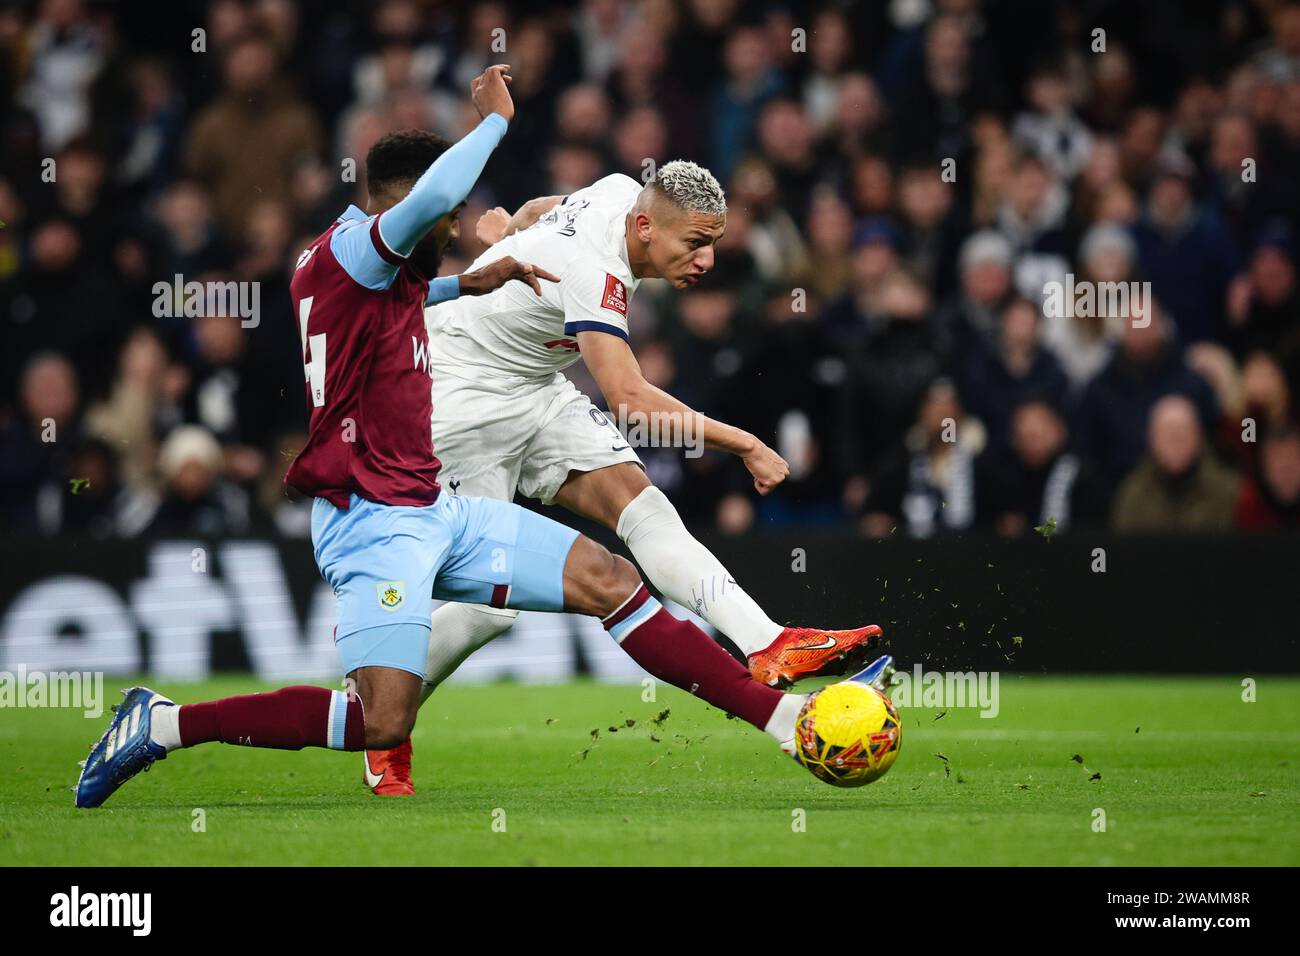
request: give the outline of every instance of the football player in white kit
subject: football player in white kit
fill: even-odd
[[[772,621],[715,557],[690,534],[667,497],[651,484],[625,436],[561,372],[583,358],[607,401],[628,422],[670,421],[693,431],[679,435],[741,457],[761,495],[769,492],[788,476],[787,462],[751,433],[700,415],[645,379],[628,341],[627,306],[642,278],[661,277],[680,289],[693,286],[714,266],[714,246],[725,230],[727,202],[713,174],[689,161],[665,164],[648,185],[614,174],[568,196],[531,200],[512,217],[499,208],[481,218],[476,231],[490,247],[470,269],[509,255],[559,276],[559,283],[543,282],[541,295],[517,282],[478,297],[463,297],[426,309],[433,388],[433,430],[445,488],[456,494],[512,500],[516,492],[548,504],[556,503],[616,531],[656,589],[706,619],[741,649],[756,680],[782,688],[801,678],[841,670],[860,659],[867,643],[882,633],[875,624],[847,631],[785,627]],[[518,613],[505,607],[445,603],[434,612],[423,700],[473,651],[510,628]],[[411,794],[409,738],[399,749],[367,752],[366,783],[378,794]]]

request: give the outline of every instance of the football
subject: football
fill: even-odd
[[[831,685],[810,695],[797,718],[795,739],[797,760],[815,776],[827,783],[840,787],[859,787],[877,780],[887,772],[897,758],[901,745],[901,725],[895,705],[887,695],[868,685],[847,681]]]

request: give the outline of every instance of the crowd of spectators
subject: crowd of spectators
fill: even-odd
[[[309,508],[281,484],[306,428],[302,357],[286,285],[298,253],[351,202],[364,203],[364,153],[383,132],[418,125],[456,140],[475,124],[468,81],[492,61],[512,64],[518,117],[471,198],[444,273],[461,269],[481,251],[470,226],[485,209],[574,190],[614,171],[642,179],[653,164],[682,156],[711,167],[729,194],[728,226],[710,279],[680,293],[648,280],[630,306],[631,338],[647,377],[703,411],[754,431],[791,462],[787,485],[760,500],[735,459],[644,448],[645,466],[692,523],[732,533],[785,524],[850,525],[869,535],[1111,528],[1121,531],[1274,531],[1300,528],[1300,301],[1296,273],[1300,218],[1300,5],[1292,0],[864,0],[818,3],[667,0],[520,2],[234,0],[141,6],[80,0],[0,1],[0,522],[11,530],[99,535],[309,533]],[[257,282],[260,314],[159,315],[156,283]],[[1149,283],[1150,301],[1076,317],[1045,307],[1048,287],[1064,283]]]

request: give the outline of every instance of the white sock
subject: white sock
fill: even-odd
[[[807,695],[792,694],[788,693],[783,695],[764,728],[764,732],[775,738],[783,750],[791,756],[794,752],[795,725],[799,714],[807,699]]]
[[[150,739],[169,752],[182,746],[179,728],[179,706],[172,703],[153,703],[150,709]]]
[[[658,488],[650,487],[642,491],[623,511],[617,523],[617,533],[627,545],[651,583],[665,595],[698,614],[733,641],[746,657],[768,647],[784,628],[770,619],[757,604],[735,581],[718,559],[689,533],[668,498]]]
[[[518,615],[518,611],[449,602],[437,608],[432,615],[425,680],[421,689],[420,704],[424,703],[438,686],[472,653],[510,628]]]

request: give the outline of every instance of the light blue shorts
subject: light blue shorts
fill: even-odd
[[[424,677],[433,600],[438,599],[526,610],[563,611],[563,568],[579,532],[510,503],[488,498],[455,496],[443,493],[434,504],[424,507],[383,505],[353,495],[346,512],[319,498],[312,511],[312,536],[317,564],[337,598],[336,642],[346,675],[363,666],[395,667]]]

